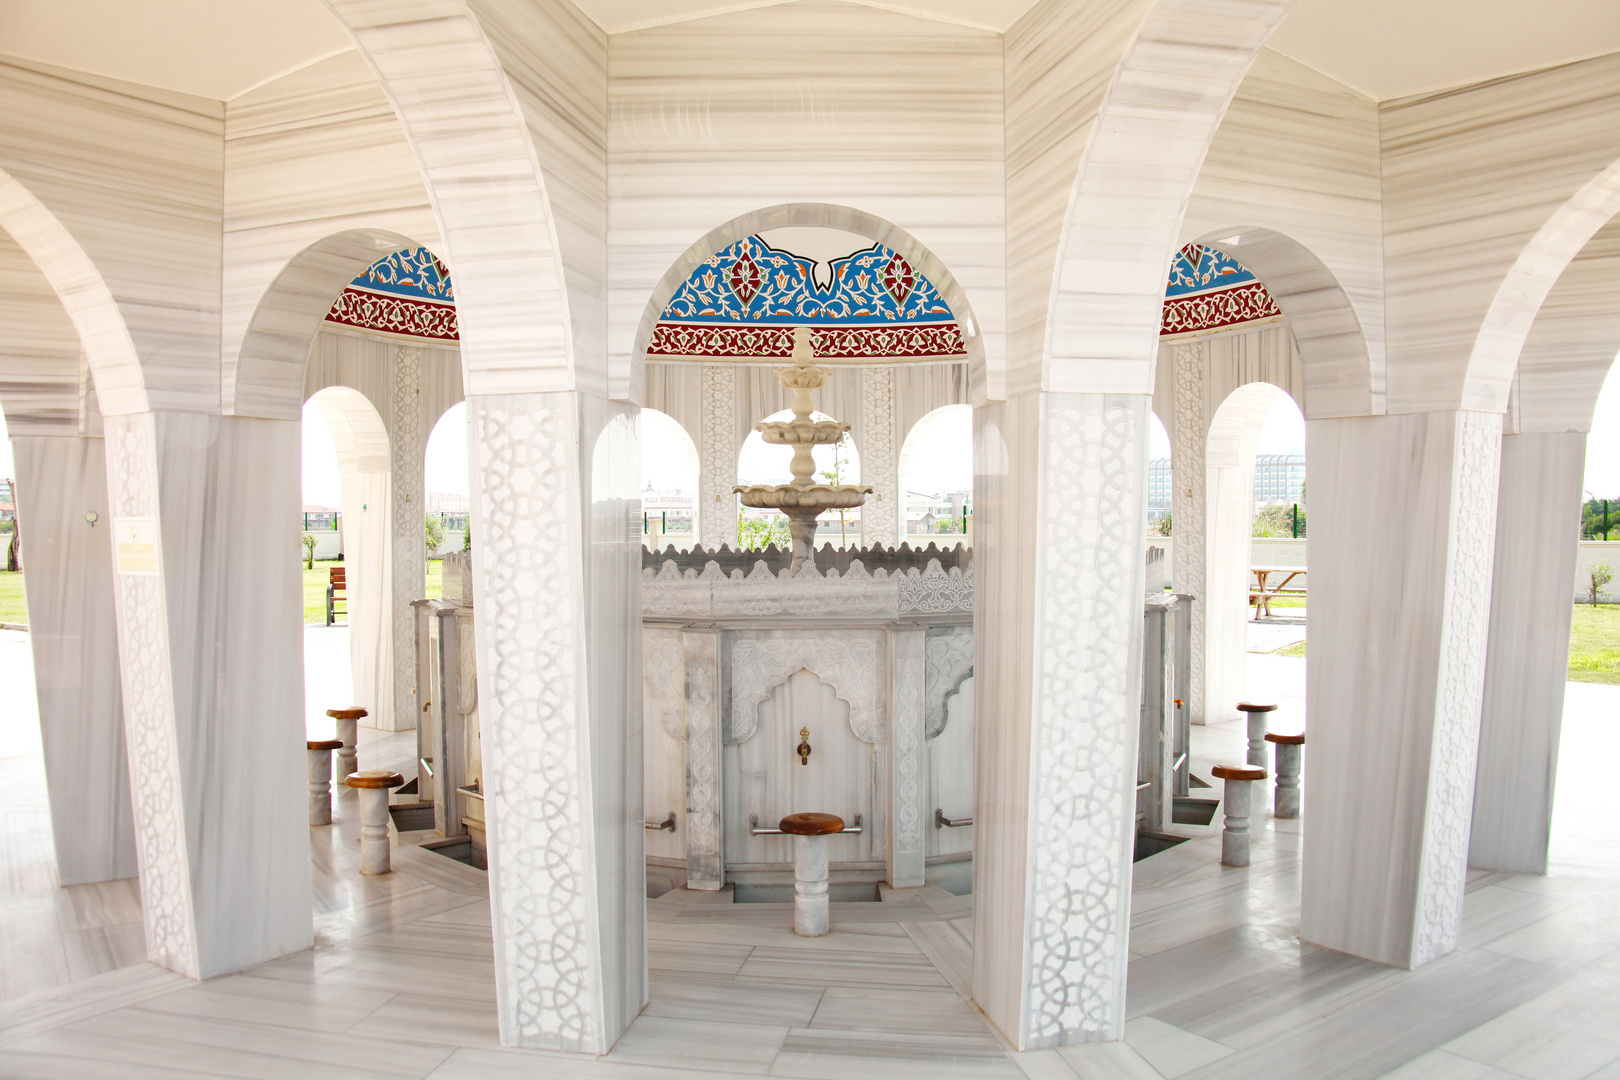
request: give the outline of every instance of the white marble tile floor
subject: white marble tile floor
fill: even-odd
[[[319,929],[317,948],[200,985],[141,962],[76,978],[39,946],[20,951],[18,938],[66,938],[124,915],[132,897],[115,886],[46,893],[30,922],[0,922],[7,999],[0,1000],[0,1077],[410,1077],[437,1080],[696,1080],[700,1077],[1006,1078],[1012,1080],[1208,1080],[1266,1075],[1343,1080],[1579,1080],[1620,1077],[1620,1045],[1613,1010],[1620,984],[1620,862],[1561,838],[1589,833],[1597,793],[1560,800],[1554,873],[1544,878],[1477,872],[1470,881],[1461,951],[1411,973],[1299,943],[1297,937],[1300,822],[1257,822],[1252,867],[1220,868],[1218,828],[1187,829],[1193,840],[1136,865],[1126,1041],[1013,1056],[966,999],[972,954],[971,899],[897,895],[880,904],[833,904],[833,933],[813,940],[791,934],[790,905],[742,905],[681,893],[649,902],[650,1003],[610,1054],[593,1059],[499,1048],[488,910],[481,873],[428,852],[400,850],[388,879],[358,877],[353,800],[339,799],[336,827],[311,834]],[[0,879],[9,889],[0,904],[21,904],[16,883],[37,882],[49,848],[42,789],[3,784]],[[1607,744],[1620,687],[1572,689],[1563,761]],[[1239,724],[1194,729],[1195,768],[1242,752]],[[409,760],[409,738],[363,730],[362,757],[380,766]],[[30,757],[0,758],[6,776],[23,777]]]

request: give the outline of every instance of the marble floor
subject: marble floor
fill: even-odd
[[[1296,937],[1300,832],[1295,824],[1266,821],[1250,869],[1221,869],[1216,830],[1184,829],[1195,838],[1136,866],[1126,1040],[1117,1044],[1013,1054],[966,1001],[972,935],[971,900],[930,889],[888,894],[882,903],[833,905],[833,933],[817,940],[795,937],[785,905],[730,905],[726,897],[680,893],[648,902],[650,1003],[609,1055],[596,1059],[501,1049],[496,1036],[488,906],[482,873],[420,849],[399,849],[389,878],[359,877],[352,800],[340,800],[337,826],[311,832],[317,947],[243,973],[199,984],[139,962],[0,1000],[0,1078],[372,1077],[497,1080],[507,1077],[694,1080],[698,1077],[882,1077],[1130,1080],[1274,1077],[1424,1080],[1620,1080],[1620,851],[1603,834],[1605,778],[1560,802],[1554,873],[1545,878],[1477,873],[1470,879],[1462,949],[1414,974],[1300,944]],[[1563,760],[1567,780],[1614,761],[1620,688],[1572,686]],[[41,799],[25,820],[26,788],[8,789],[0,882],[19,879],[11,862],[47,824]],[[1195,767],[1240,756],[1244,735],[1231,723],[1196,732]],[[367,732],[360,748],[364,765],[403,764],[410,737]],[[35,963],[13,951],[5,965]]]

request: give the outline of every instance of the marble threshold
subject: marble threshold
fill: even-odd
[[[1126,1038],[1119,1043],[1014,1054],[967,1000],[972,950],[972,900],[931,888],[886,893],[883,903],[832,904],[833,932],[821,939],[796,938],[788,905],[730,903],[730,895],[677,892],[648,902],[650,1003],[608,1055],[592,1058],[501,1048],[496,1030],[488,903],[483,873],[430,852],[399,847],[388,878],[360,878],[353,799],[342,799],[334,827],[311,831],[317,947],[232,976],[196,983],[140,962],[0,1000],[0,1078],[371,1077],[498,1080],[513,1077],[695,1080],[699,1077],[1029,1078],[1033,1080],[1210,1080],[1241,1077],[1549,1080],[1620,1079],[1620,861],[1564,863],[1547,878],[1475,872],[1470,879],[1461,949],[1418,972],[1403,972],[1298,942],[1299,823],[1257,819],[1252,867],[1221,868],[1217,828],[1184,830],[1194,838],[1135,866]],[[15,861],[44,823],[43,791],[30,817],[12,808],[27,789],[9,788],[0,880],[15,880]],[[1194,730],[1195,769],[1242,753],[1237,723]],[[362,731],[362,759],[379,765],[409,760],[409,737]],[[34,962],[15,952],[6,954],[7,977]],[[1580,753],[1581,727],[1573,725],[1565,751]],[[1620,704],[1618,687],[1601,704]]]

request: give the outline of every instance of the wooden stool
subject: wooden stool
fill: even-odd
[[[800,936],[821,936],[829,933],[830,923],[828,888],[829,863],[826,836],[844,831],[844,820],[834,815],[814,812],[792,814],[780,819],[780,832],[794,836],[795,868],[795,897],[794,930]]]
[[[1249,765],[1219,765],[1212,768],[1213,775],[1225,781],[1223,799],[1225,814],[1221,861],[1224,866],[1245,867],[1250,865],[1250,841],[1249,824],[1252,782],[1268,778],[1265,768]]]
[[[308,777],[308,813],[310,826],[328,826],[332,823],[331,804],[331,787],[330,782],[332,773],[331,752],[343,746],[341,740],[306,740]]]
[[[403,785],[405,779],[398,773],[375,770],[353,773],[346,778],[346,784],[359,792],[361,864],[361,874],[366,875],[382,875],[391,873],[390,844],[388,835],[389,805],[389,793],[392,788]]]
[[[1266,747],[1264,742],[1268,721],[1267,714],[1278,709],[1275,704],[1267,704],[1238,703],[1237,709],[1247,714],[1248,721],[1247,732],[1248,737],[1247,764],[1264,768],[1267,763]]]
[[[337,775],[346,777],[357,770],[357,728],[358,720],[368,715],[367,709],[359,707],[328,709],[326,715],[335,719],[337,736],[343,743],[343,748],[339,750],[336,763]]]
[[[1300,816],[1301,802],[1300,782],[1305,734],[1289,735],[1267,733],[1266,739],[1274,744],[1276,785],[1274,800],[1274,816],[1278,819],[1296,819]]]

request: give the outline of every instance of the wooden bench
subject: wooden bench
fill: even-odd
[[[347,616],[346,571],[344,566],[334,566],[329,571],[329,582],[326,589],[326,626],[334,625],[338,602],[343,604],[342,614]]]

